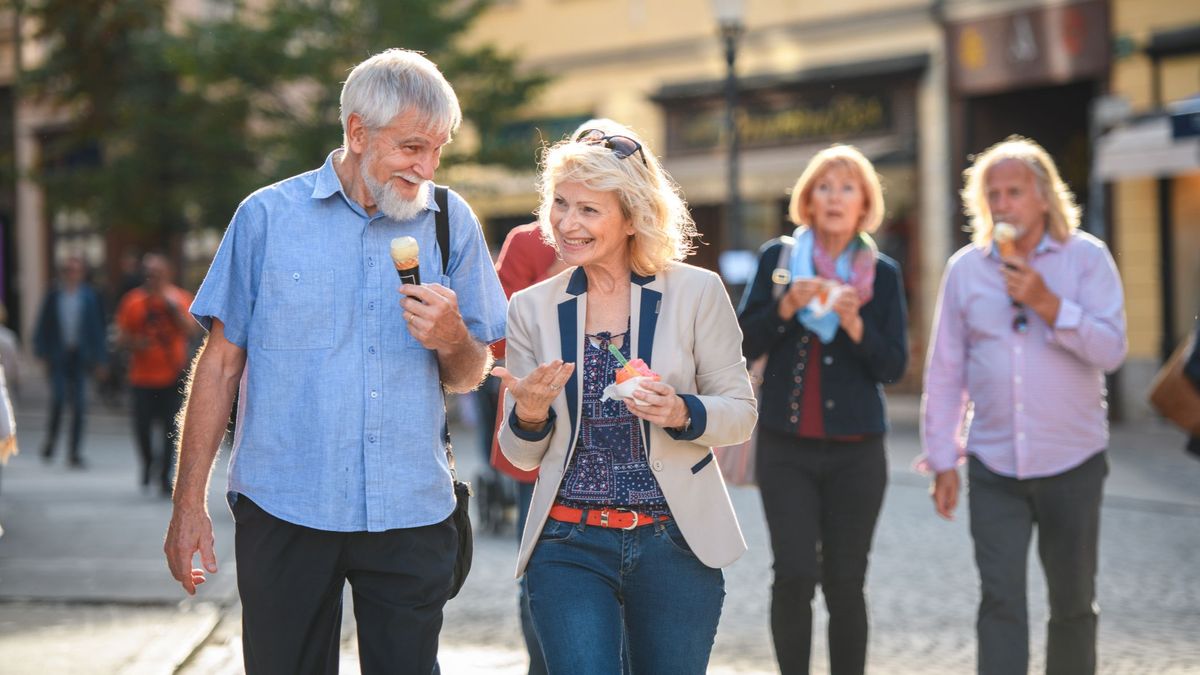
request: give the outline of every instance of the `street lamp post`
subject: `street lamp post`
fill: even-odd
[[[744,30],[743,17],[743,5],[741,0],[713,0],[713,7],[718,23],[720,35],[723,43],[727,68],[724,91],[726,108],[725,115],[725,127],[728,154],[727,181],[726,229],[729,234],[729,249],[741,250],[743,246],[739,173],[739,136],[737,126],[737,87],[736,60],[739,39]]]

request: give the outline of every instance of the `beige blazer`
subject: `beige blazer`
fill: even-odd
[[[644,421],[640,428],[651,468],[684,538],[702,563],[715,568],[733,563],[747,548],[711,447],[739,443],[749,438],[757,418],[757,406],[741,350],[742,336],[734,311],[721,280],[715,273],[677,262],[653,277],[631,276],[631,355],[641,358],[683,397],[691,414],[691,426],[683,432],[670,432]],[[508,311],[506,367],[518,377],[527,376],[537,365],[557,359],[574,363],[583,344],[588,280],[581,268],[573,268],[512,296]],[[577,440],[580,427],[578,413],[582,405],[581,371],[577,369],[551,405],[551,420],[540,434],[517,429],[511,396],[504,403],[506,419],[499,432],[500,448],[512,463],[521,469],[540,469],[520,547],[516,575],[522,575],[546,521]]]

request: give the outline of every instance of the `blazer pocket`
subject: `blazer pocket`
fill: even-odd
[[[714,460],[714,455],[711,449],[708,454],[698,462],[692,466],[691,471],[694,475],[698,473]]]

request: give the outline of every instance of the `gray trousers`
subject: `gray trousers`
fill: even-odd
[[[1075,468],[1054,476],[1022,480],[995,474],[972,455],[968,467],[970,523],[982,593],[977,621],[978,645],[978,672],[982,675],[1027,675],[1029,656],[1026,578],[1028,551],[1034,525],[1038,527],[1038,552],[1046,578],[1050,609],[1047,636],[1046,675],[1094,675],[1096,668],[1096,638],[1098,611],[1095,599],[1100,511],[1103,484],[1108,471],[1107,457],[1102,451]]]

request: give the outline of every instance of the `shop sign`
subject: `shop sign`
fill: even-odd
[[[948,35],[952,88],[960,94],[987,94],[1023,87],[1065,83],[1082,79],[1103,77],[1108,70],[1110,52],[1108,18],[1108,3],[1104,0],[1089,0],[1071,4],[1036,8],[977,20],[954,23],[949,26]]]
[[[831,95],[826,88],[825,92],[814,94],[776,92],[769,96],[758,96],[740,103],[736,119],[740,143],[745,149],[797,144],[817,140],[848,140],[858,136],[892,132],[892,103],[888,94],[875,91],[842,91],[836,88]],[[674,106],[668,110],[668,151],[673,155],[709,151],[721,146],[726,112],[720,101],[709,101],[703,106]]]
[[[565,138],[584,122],[592,118],[586,115],[579,115],[521,120],[503,125],[495,132],[484,135],[481,139],[480,157],[486,162],[518,167],[535,167],[539,151],[544,145],[551,145]]]

